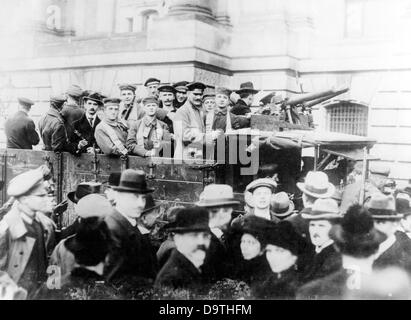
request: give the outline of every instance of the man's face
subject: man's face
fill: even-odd
[[[209,209],[209,213],[210,227],[219,228],[222,230],[226,229],[229,223],[231,222],[233,209],[232,207],[214,207],[216,208],[211,208]]]
[[[215,98],[216,105],[220,110],[224,110],[228,107],[230,100],[229,102],[229,97],[223,94],[217,94]]]
[[[241,252],[245,260],[250,260],[258,256],[261,252],[261,243],[253,236],[249,234],[246,233],[242,235],[240,246]]]
[[[119,112],[119,106],[115,105],[109,105],[105,107],[105,115],[106,119],[107,119],[111,121],[117,120]]]
[[[314,221],[310,221],[309,224],[309,229],[310,237],[311,241],[314,246],[321,246],[330,240],[329,233],[332,227],[332,225],[329,221],[325,220],[318,220]]]
[[[114,191],[111,187],[107,187],[104,192],[104,195],[105,193],[107,199],[108,199],[113,206],[115,203],[116,191]]]
[[[174,94],[171,92],[160,92],[159,94],[159,98],[163,103],[164,106],[171,107],[173,103],[174,98]]]
[[[250,95],[246,98],[243,99],[247,106],[251,106],[254,100],[254,95],[252,94]]]
[[[126,215],[131,218],[139,218],[146,205],[146,196],[142,194],[133,193],[127,192],[116,192],[115,199],[116,207],[121,209],[119,210]]]
[[[86,102],[84,106],[87,114],[91,116],[94,116],[96,114],[98,107],[98,103],[92,100],[86,100]]]
[[[211,236],[209,232],[189,232],[182,234],[175,234],[174,239],[175,244],[178,251],[179,251],[193,262],[199,268],[204,262],[208,248],[209,248]]]
[[[135,92],[131,90],[122,90],[120,94],[121,96],[122,101],[126,104],[131,104],[133,101],[135,97]]]
[[[215,99],[213,98],[208,98],[204,101],[203,105],[205,112],[213,112],[215,109]]]
[[[389,221],[379,220],[375,220],[374,223],[375,228],[386,235],[388,237],[392,236],[397,230],[399,226],[399,221]]]
[[[159,93],[158,92],[159,83],[151,83],[146,87],[147,89],[148,94],[154,96],[158,97]]]
[[[39,190],[35,192],[35,194],[24,196],[19,199],[20,203],[21,203],[29,208],[33,213],[37,212],[46,213],[44,214],[51,213],[53,210],[55,205],[56,205],[54,197],[49,194],[46,189],[42,190]]]
[[[253,202],[256,208],[262,209],[266,209],[269,208],[272,195],[272,191],[270,188],[266,187],[259,187],[253,191]]]
[[[155,116],[158,108],[158,105],[155,103],[149,103],[145,105],[144,108],[146,115],[151,116],[151,117]]]
[[[287,270],[293,266],[296,262],[297,258],[292,252],[286,249],[272,244],[268,244],[266,248],[266,258],[269,264],[272,271],[276,273],[279,273],[283,271]]]
[[[197,107],[201,107],[202,103],[202,100],[203,90],[199,89],[194,89],[194,90],[189,92],[188,97],[188,98],[192,105],[196,106]]]
[[[185,92],[178,92],[177,90],[176,94],[176,98],[179,103],[183,103],[187,98],[187,93]]]

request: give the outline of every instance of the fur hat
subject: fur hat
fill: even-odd
[[[306,247],[306,243],[304,239],[295,229],[292,224],[288,221],[282,221],[277,224],[272,225],[272,227],[266,229],[266,233],[265,238],[268,245],[273,245],[289,250],[293,255],[299,256],[303,253]]]

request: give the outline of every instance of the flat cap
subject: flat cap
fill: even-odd
[[[277,183],[272,179],[268,178],[261,178],[251,182],[246,188],[246,191],[248,191],[252,193],[258,188],[261,187],[267,187],[271,189],[274,192],[277,187]]]
[[[390,169],[389,167],[379,163],[371,163],[369,169],[371,174],[380,175],[388,177],[390,173]]]
[[[66,97],[62,95],[55,95],[50,97],[50,102],[57,103],[57,104],[61,103],[62,104],[67,101]]]
[[[169,92],[174,93],[176,91],[174,87],[172,85],[164,84],[160,84],[158,88],[156,89],[160,92]]]
[[[203,93],[203,101],[205,101],[207,99],[214,99],[216,94],[215,89],[211,88],[206,88],[204,92]]]
[[[7,190],[7,194],[13,197],[17,197],[29,194],[33,191],[37,190],[39,188],[43,187],[44,177],[45,171],[43,166],[39,167],[39,168],[25,172],[17,176],[10,181]]]
[[[138,87],[132,84],[120,84],[118,85],[120,90],[120,91],[127,90],[129,90],[135,92],[137,88]]]
[[[146,87],[151,84],[156,83],[161,83],[161,80],[154,78],[149,78],[149,80],[148,78],[144,84],[145,87],[146,85]]]
[[[29,107],[35,104],[35,102],[30,99],[23,97],[18,97],[17,99],[20,104],[25,106],[29,106]]]
[[[175,83],[173,86],[177,92],[179,92],[186,93],[188,90],[187,86],[188,82],[186,81],[182,81]]]
[[[227,97],[231,97],[230,96],[232,92],[230,89],[223,87],[219,87],[215,89],[215,92],[216,96],[218,94],[226,95]]]
[[[196,89],[206,90],[204,89],[206,89],[206,85],[200,82],[194,82],[187,84],[188,91],[192,91]]]
[[[109,201],[101,195],[97,194],[89,194],[79,200],[75,208],[75,211],[78,216],[85,219],[87,218],[98,217],[103,218],[108,215],[112,212],[113,208]]]
[[[69,96],[76,97],[81,97],[83,95],[83,91],[81,87],[77,85],[72,85],[67,89],[66,94],[68,94]]]
[[[103,101],[104,105],[119,105],[121,101],[121,99],[117,98],[105,98]]]

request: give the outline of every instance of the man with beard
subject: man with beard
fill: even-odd
[[[212,184],[205,187],[200,197],[200,201],[196,205],[207,209],[209,213],[209,225],[211,232],[211,240],[210,247],[205,260],[203,268],[205,277],[212,283],[222,279],[228,275],[232,271],[234,260],[233,251],[231,247],[230,230],[229,226],[232,219],[232,214],[234,207],[240,203],[234,196],[232,187],[228,185],[216,184]]]
[[[312,261],[309,266],[306,273],[305,280],[308,281],[324,277],[338,270],[341,266],[341,256],[339,252],[337,252],[334,246],[334,241],[331,239],[329,234],[332,227],[341,217],[337,203],[332,199],[318,199],[315,202],[310,212],[301,214],[303,218],[309,221],[309,231],[311,242],[315,247],[315,254]]]
[[[146,181],[145,173],[140,170],[127,169],[122,173],[119,185],[111,187],[116,191],[115,198],[115,207],[113,212],[105,219],[111,233],[113,245],[110,251],[108,262],[105,273],[109,281],[114,281],[131,277],[154,280],[157,272],[157,263],[152,254],[154,250],[148,242],[144,240],[138,225],[138,221],[146,205],[146,196],[155,190],[148,187]]]
[[[119,112],[119,121],[123,122],[128,127],[130,127],[131,123],[143,117],[144,113],[143,109],[137,102],[135,91],[137,86],[129,84],[121,84],[119,85],[121,100]]]
[[[252,82],[248,82],[240,84],[240,89],[235,92],[240,96],[240,98],[233,107],[231,111],[233,114],[238,115],[243,115],[243,116],[251,112],[250,106],[251,106],[254,100],[254,95],[260,91],[256,90],[255,90]]]
[[[163,122],[167,124],[169,132],[173,133],[173,121],[175,114],[176,110],[174,107],[173,102],[175,98],[174,97],[175,90],[173,86],[163,84],[165,85],[161,85],[158,87],[159,97],[160,103],[159,108],[163,110],[163,113],[167,115],[162,119]]]
[[[31,170],[19,175],[11,180],[7,189],[7,194],[16,200],[11,209],[3,218],[0,223],[0,270],[7,272],[10,277],[20,286],[28,291],[28,299],[32,299],[36,292],[47,277],[46,271],[47,265],[47,257],[54,245],[54,223],[45,215],[52,211],[54,203],[50,199],[50,185],[47,180],[50,178],[50,171],[47,167],[43,166],[33,170]]]
[[[67,88],[66,95],[67,101],[60,113],[65,122],[66,131],[69,141],[73,141],[77,138],[74,132],[74,122],[78,121],[84,114],[84,110],[80,106],[80,101],[83,95],[83,91],[80,87],[76,85],[72,85],[68,90]]]
[[[188,88],[186,87],[188,83],[187,81],[182,81],[174,84],[173,86],[175,89],[175,99],[173,102],[174,108],[177,109],[178,109],[186,102],[187,98],[187,94]]]
[[[147,95],[150,96],[154,96],[158,98],[159,95],[158,88],[161,82],[159,79],[153,78],[148,78],[144,84],[147,90]]]
[[[95,139],[94,135],[96,127],[101,121],[97,114],[97,109],[101,106],[103,106],[103,103],[101,99],[101,95],[95,92],[93,92],[84,98],[84,103],[85,113],[78,121],[74,122],[73,126],[75,130],[74,132],[78,138],[73,141],[74,142],[83,140],[87,141],[87,145],[86,145],[81,149],[81,153],[82,152],[94,153],[93,147],[98,148]]]
[[[174,289],[190,289],[196,292],[200,291],[204,284],[204,280],[201,268],[206,257],[207,251],[210,245],[210,231],[208,223],[208,212],[204,208],[195,207],[183,209],[177,213],[175,221],[167,225],[166,229],[174,234],[173,238],[176,247],[172,252],[170,257],[158,274],[154,284],[156,288],[168,287]]]

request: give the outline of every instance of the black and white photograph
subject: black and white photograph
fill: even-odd
[[[0,300],[91,300],[156,301],[155,315],[167,317],[256,316],[258,301],[291,300],[411,300],[411,0],[1,0],[0,22]]]

